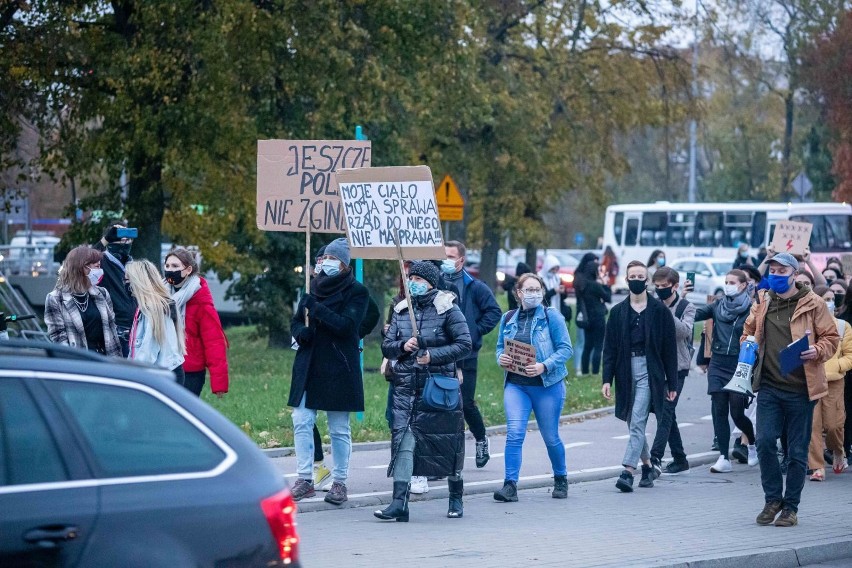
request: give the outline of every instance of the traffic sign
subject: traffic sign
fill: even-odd
[[[438,186],[436,193],[436,202],[438,207],[439,217],[441,221],[459,221],[463,220],[464,214],[464,199],[453,179],[447,174]]]

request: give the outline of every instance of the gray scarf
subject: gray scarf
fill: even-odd
[[[734,322],[738,317],[750,309],[751,301],[747,289],[732,297],[724,296],[718,303],[718,316],[721,321],[728,323]]]
[[[191,298],[200,290],[201,286],[200,276],[193,274],[186,279],[181,287],[177,289],[173,286],[169,285],[172,297],[180,314],[181,320],[185,322],[186,305]]]

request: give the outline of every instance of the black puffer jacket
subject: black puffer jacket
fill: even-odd
[[[410,427],[416,441],[414,453],[414,476],[446,476],[455,474],[463,469],[464,455],[464,420],[461,408],[454,411],[433,411],[423,406],[420,398],[427,376],[426,367],[416,364],[416,353],[405,352],[402,345],[413,336],[408,308],[394,314],[382,345],[383,354],[393,363],[394,373],[392,447],[392,456],[387,475],[392,476],[398,448],[405,430]],[[434,304],[439,291],[433,290],[422,296],[413,298],[415,318],[420,332],[420,346],[430,353],[429,373],[455,377],[457,362],[470,352],[472,345],[471,336],[464,316],[459,307],[448,301],[448,306],[439,311]]]

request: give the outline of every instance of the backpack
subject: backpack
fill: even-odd
[[[676,317],[680,321],[689,303],[685,298],[681,298],[679,301],[674,313],[675,319]],[[694,343],[693,339],[695,334],[694,331],[695,329],[693,324],[692,334],[690,338],[686,342],[687,347],[690,359],[691,360],[694,354],[695,350]]]

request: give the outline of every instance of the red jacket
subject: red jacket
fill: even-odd
[[[229,380],[227,354],[228,342],[224,332],[206,280],[200,277],[201,287],[186,304],[185,324],[186,344],[186,354],[183,369],[188,372],[196,372],[210,369],[210,386],[213,393],[228,392]]]

